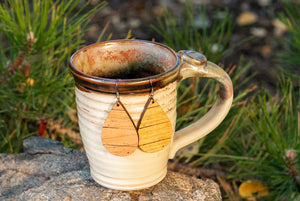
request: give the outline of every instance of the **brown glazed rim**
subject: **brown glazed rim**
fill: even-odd
[[[179,66],[179,59],[176,52],[169,47],[160,43],[142,40],[131,40],[125,39],[123,40],[113,40],[92,44],[80,49],[73,54],[70,59],[69,68],[74,77],[75,81],[75,85],[80,89],[86,91],[95,91],[109,93],[116,93],[116,89],[120,93],[136,93],[149,92],[152,86],[154,90],[165,86],[174,81],[178,80],[179,75],[179,71],[177,67]],[[141,78],[129,79],[115,79],[103,78],[90,75],[84,73],[78,70],[73,64],[73,60],[79,52],[83,51],[87,49],[92,48],[96,46],[103,45],[111,43],[129,43],[127,42],[137,43],[141,43],[155,45],[166,49],[173,54],[176,59],[176,64],[170,69],[162,73],[155,75]]]

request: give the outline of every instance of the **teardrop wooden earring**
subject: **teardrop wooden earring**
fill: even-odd
[[[139,148],[145,152],[153,153],[161,150],[169,144],[171,140],[173,133],[172,125],[168,117],[159,104],[155,101],[154,97],[154,93],[152,84],[151,79],[149,80],[151,88],[150,96],[146,104],[137,127],[138,128],[139,142]]]
[[[117,81],[116,84],[116,102],[112,108],[103,126],[101,137],[103,146],[112,154],[119,156],[127,156],[133,153],[136,149],[138,145],[138,139],[137,130],[135,125],[127,110],[125,108],[120,99],[119,93],[117,87]]]

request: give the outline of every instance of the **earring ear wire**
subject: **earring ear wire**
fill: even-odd
[[[116,96],[117,100],[114,104],[105,121],[102,130],[101,138],[103,146],[105,147],[107,151],[114,155],[119,156],[127,156],[133,153],[137,149],[138,145],[138,136],[136,127],[130,115],[120,100],[120,97],[118,89],[118,80],[116,80],[115,84]]]
[[[117,102],[117,106],[119,106],[120,96],[118,89],[118,81],[117,79],[115,83],[115,87]]]
[[[150,76],[149,80],[150,86],[151,87],[150,92],[150,97],[152,100],[153,103],[154,99],[154,91],[152,81]]]

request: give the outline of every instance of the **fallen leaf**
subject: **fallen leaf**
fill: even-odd
[[[264,45],[261,50],[261,55],[265,58],[270,57],[272,50],[271,46],[269,45]]]
[[[27,78],[26,81],[26,83],[32,86],[34,85],[35,80],[31,78]]]
[[[41,121],[39,124],[39,129],[38,130],[40,138],[41,137],[45,136],[44,135],[44,133],[47,128],[47,121]]]
[[[274,35],[278,37],[278,36],[282,36],[284,33],[288,31],[288,27],[281,21],[279,19],[274,19],[272,22],[273,27],[274,25]]]
[[[250,201],[256,201],[256,198],[262,197],[263,196],[268,195],[269,191],[268,186],[261,184],[263,183],[257,180],[249,180],[247,181],[242,183],[239,188],[239,193],[241,197],[245,198]]]
[[[237,24],[240,26],[244,26],[253,24],[257,21],[257,17],[258,18],[256,14],[253,13],[248,11],[244,11],[244,12],[240,14],[237,18]]]

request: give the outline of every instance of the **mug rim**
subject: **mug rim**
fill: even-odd
[[[128,39],[121,39],[117,40],[110,40],[91,44],[84,47],[74,52],[70,58],[69,63],[69,68],[74,77],[76,86],[82,89],[96,91],[112,93],[116,93],[116,84],[118,87],[118,93],[127,93],[149,91],[150,87],[156,88],[160,88],[167,85],[169,83],[178,79],[178,73],[177,68],[179,65],[179,58],[176,52],[172,49],[166,45],[156,42],[144,40]],[[106,78],[89,75],[78,70],[73,64],[73,60],[76,56],[76,55],[85,50],[98,46],[105,45],[111,43],[142,43],[148,45],[155,45],[156,47],[163,48],[167,50],[176,58],[176,64],[166,71],[155,75],[140,78],[126,79],[118,79]]]

